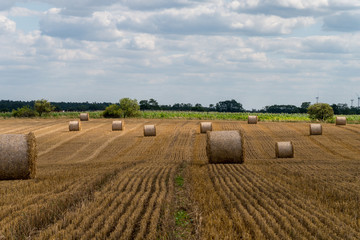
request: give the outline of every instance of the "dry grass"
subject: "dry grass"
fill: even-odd
[[[0,121],[0,133],[22,134],[34,131],[38,145],[38,170],[36,179],[24,180],[0,181],[0,239],[192,239],[360,239],[360,181],[359,177],[360,167],[360,126],[349,124],[340,128],[329,124],[323,124],[324,134],[319,136],[309,136],[308,123],[260,123],[249,126],[246,122],[214,121],[213,126],[220,131],[239,130],[244,134],[245,163],[241,164],[207,164],[206,147],[206,135],[199,133],[199,121],[159,120],[128,120],[126,129],[122,133],[110,131],[111,120],[98,119],[84,123],[84,130],[75,134],[68,131],[65,120],[11,119]],[[292,159],[275,159],[274,143],[291,139],[296,147],[296,156]],[[155,138],[143,138],[143,124],[157,125],[162,132]],[[186,189],[178,190],[174,182],[181,168]],[[175,217],[189,219],[192,226],[177,224]]]

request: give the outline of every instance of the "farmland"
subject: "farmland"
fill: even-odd
[[[249,125],[244,121],[213,120],[213,131],[241,129],[245,139],[245,164],[207,164],[206,151],[206,135],[199,133],[199,120],[186,120],[180,119],[164,120],[150,118],[125,120],[125,131],[111,131],[111,119],[94,119],[83,123],[81,132],[68,132],[68,119],[0,119],[0,133],[23,133],[34,132],[38,143],[38,167],[36,179],[26,180],[0,181],[0,239],[241,239],[360,239],[360,126],[349,124],[341,127],[330,124],[323,124],[323,136],[309,136],[308,123],[261,122],[256,125]],[[295,148],[295,159],[275,159],[274,142],[292,140]],[[157,128],[157,137],[143,137],[144,124],[155,124]]]
[[[188,111],[190,112],[182,111],[140,111],[138,118],[141,119],[172,119],[195,120],[227,120],[246,121],[249,115],[255,115],[259,117],[260,121],[269,122],[309,122],[313,121],[310,119],[308,114],[302,113],[295,113],[291,114],[283,113],[254,113],[242,112],[238,113],[220,112],[200,112]],[[60,118],[77,118],[80,113],[78,112],[53,112],[43,115],[39,118],[45,119]],[[348,123],[359,124],[360,122],[360,115],[340,115],[342,116],[346,116]],[[92,111],[94,112],[89,112],[90,118],[95,119],[99,119],[103,118],[102,111]],[[11,118],[12,116],[11,112],[7,112],[3,113],[0,112],[0,118]],[[335,123],[335,117],[325,121],[328,123]]]

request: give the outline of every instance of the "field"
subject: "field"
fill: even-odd
[[[213,121],[213,130],[227,130],[240,129],[245,135],[245,164],[207,164],[205,148],[207,136],[199,133],[199,120],[175,120],[137,119],[125,120],[125,131],[111,132],[111,119],[94,119],[83,123],[83,130],[79,132],[68,132],[68,119],[0,119],[0,133],[22,133],[35,132],[38,144],[38,165],[37,178],[32,180],[0,181],[0,239],[360,239],[360,125],[336,126],[324,123],[322,136],[309,136],[308,123],[291,123],[261,122],[256,125],[249,125],[244,121]],[[274,142],[292,140],[295,148],[295,159],[275,159]],[[157,124],[157,137],[143,137],[143,124]]]
[[[310,122],[315,121],[310,119],[308,114],[302,113],[295,113],[291,114],[283,113],[256,113],[242,112],[238,113],[220,112],[200,112],[188,111],[190,112],[182,111],[154,111],[151,110],[147,111],[140,111],[138,118],[141,119],[171,119],[194,120],[224,120],[247,121],[248,115],[254,115],[258,116],[259,120],[265,122]],[[50,113],[44,114],[40,117],[36,118],[46,119],[57,118],[55,119],[64,118],[77,118],[81,112],[52,112]],[[346,116],[348,123],[355,124],[360,124],[360,115],[338,115],[341,116]],[[93,111],[89,112],[90,118],[95,119],[99,119],[103,118],[102,111]],[[0,112],[0,119],[12,118],[12,112],[6,112],[4,113]],[[328,123],[335,123],[336,115],[332,118],[325,121]]]

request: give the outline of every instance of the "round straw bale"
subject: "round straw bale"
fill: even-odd
[[[80,116],[80,120],[83,121],[89,121],[89,113],[81,113]]]
[[[310,135],[322,135],[322,125],[320,124],[310,124],[309,127],[310,125],[309,129],[310,127]]]
[[[206,133],[208,131],[212,131],[212,123],[210,122],[201,122],[200,125],[200,133]]]
[[[81,122],[79,121],[70,121],[69,124],[69,131],[80,131],[81,129]]]
[[[36,140],[35,135],[31,132],[28,134],[6,134],[0,135],[0,179],[4,180],[17,179],[25,179],[34,178],[36,174],[36,161],[37,157]]]
[[[346,121],[346,117],[336,117],[336,125],[346,125],[347,119]]]
[[[144,125],[144,136],[156,136],[156,129],[155,125]]]
[[[258,120],[258,116],[248,116],[248,124],[257,124]]]
[[[123,129],[123,125],[122,121],[113,121],[112,124],[112,131],[124,130]]]
[[[275,150],[277,159],[278,158],[293,158],[294,156],[294,149],[293,144],[290,140],[289,142],[277,142],[275,145]]]
[[[207,140],[206,151],[209,163],[242,163],[244,160],[243,138],[239,131],[234,130],[232,131],[207,131]]]

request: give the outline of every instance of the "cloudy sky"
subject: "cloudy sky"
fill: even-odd
[[[44,98],[50,101],[102,101],[116,102],[124,96],[140,100],[154,98],[161,104],[173,104],[179,102],[207,105],[229,99],[235,99],[247,109],[259,109],[267,105],[278,104],[293,104],[298,106],[305,101],[315,102],[315,98],[318,94],[321,102],[350,104],[352,98],[357,105],[356,94],[360,94],[360,0],[352,0],[116,0],[46,0],[32,1],[0,0],[0,99],[21,100],[34,100]]]

